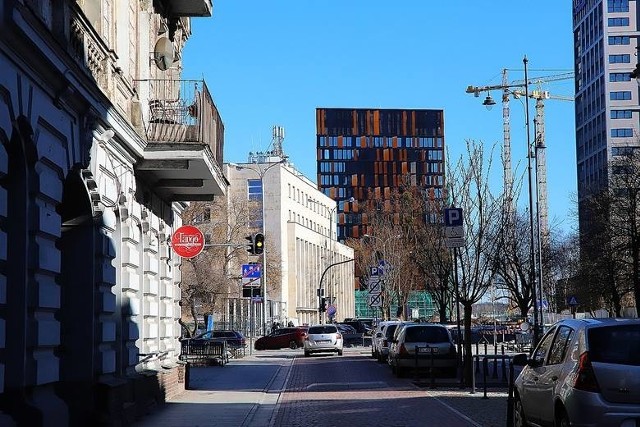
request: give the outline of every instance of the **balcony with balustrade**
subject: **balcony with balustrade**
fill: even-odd
[[[224,125],[205,82],[201,80],[171,80],[150,79],[135,81],[136,91],[148,100],[148,109],[144,109],[143,118],[145,131],[148,142],[144,152],[144,160],[136,165],[136,171],[160,193],[177,200],[187,201],[210,200],[216,195],[225,194],[228,183],[222,172],[222,166],[224,135]]]

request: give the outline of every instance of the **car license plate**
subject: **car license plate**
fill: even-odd
[[[424,354],[438,353],[438,348],[434,347],[419,347],[419,351],[417,352]]]
[[[329,343],[332,341],[328,340],[319,340],[316,342],[321,343]]]

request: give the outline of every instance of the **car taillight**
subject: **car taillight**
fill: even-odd
[[[342,335],[339,333],[336,334],[336,339],[342,339]]]
[[[404,344],[401,344],[399,348],[399,354],[402,355],[408,355],[408,353],[407,349],[406,349]]]
[[[595,373],[587,352],[583,352],[580,356],[577,370],[575,376],[575,381],[573,387],[576,389],[589,392],[594,392],[599,393],[600,389],[596,379]]]

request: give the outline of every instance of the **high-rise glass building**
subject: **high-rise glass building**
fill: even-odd
[[[622,0],[573,0],[573,20],[576,100],[575,104],[578,198],[580,203],[591,192],[607,185],[609,173],[607,166],[610,160],[639,145],[638,126],[640,118],[640,103],[638,85],[630,76],[638,60],[637,54],[640,20],[636,1]],[[579,205],[580,224],[585,224],[585,210]]]
[[[382,204],[391,194],[393,189],[407,183],[420,188],[433,198],[441,198],[444,184],[444,111],[436,109],[396,109],[318,108],[316,112],[317,138],[317,166],[319,190],[337,202],[337,239],[343,241],[349,237],[358,238],[367,233],[367,225],[355,202],[363,203],[372,197]]]

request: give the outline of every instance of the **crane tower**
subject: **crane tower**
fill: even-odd
[[[574,97],[569,97],[552,95],[547,91],[542,90],[542,85],[548,82],[573,79],[575,74],[571,72],[534,78],[529,78],[527,82],[521,80],[508,82],[508,69],[502,69],[502,81],[501,85],[485,86],[468,86],[466,92],[478,97],[481,92],[487,92],[487,98],[482,102],[485,106],[489,107],[495,104],[490,95],[491,90],[502,90],[503,124],[503,165],[505,190],[509,191],[507,195],[508,203],[507,209],[513,209],[511,197],[511,191],[513,182],[511,160],[510,113],[509,101],[512,96],[516,99],[527,96],[526,91],[519,88],[524,88],[528,85],[537,85],[537,89],[528,93],[528,97],[536,100],[536,113],[534,121],[535,138],[533,147],[528,147],[527,155],[536,159],[536,192],[538,203],[538,226],[542,245],[547,246],[549,239],[547,177],[544,114],[544,100],[553,99],[568,101],[573,101]]]

